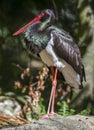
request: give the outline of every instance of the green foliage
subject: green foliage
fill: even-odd
[[[36,109],[37,109],[36,111],[40,111],[38,112],[39,114],[36,113],[32,113],[32,111],[31,110],[29,111],[25,114],[25,117],[26,119],[29,120],[29,121],[33,119],[38,120],[40,118],[40,116],[45,115],[46,113],[45,107],[43,103],[44,102],[44,99],[43,98],[40,98],[39,103],[38,104],[39,106],[38,105]],[[39,110],[38,110],[39,109]]]
[[[91,111],[91,110],[92,109],[88,108],[83,110],[78,114],[82,115],[86,115],[84,116],[89,115],[90,115]]]
[[[91,114],[93,110],[89,108],[87,108],[83,110],[78,113],[75,109],[71,109],[69,105],[64,101],[62,101],[61,104],[59,111],[58,109],[58,114],[62,115],[63,116],[68,116],[76,114],[88,116],[86,115],[90,115],[90,112]]]
[[[44,104],[43,106],[44,99],[42,98],[40,98],[39,105],[41,109],[40,114],[41,115],[45,115],[46,114],[46,110]]]
[[[70,109],[69,105],[64,101],[62,101],[61,104],[61,106],[58,112],[58,114],[63,115],[61,116],[65,116],[74,115],[75,114],[75,110],[74,109]]]

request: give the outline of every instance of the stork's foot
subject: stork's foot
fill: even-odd
[[[56,115],[59,115],[53,111],[53,113],[52,111],[49,115],[51,116]]]
[[[39,118],[41,119],[45,119],[50,118],[50,113],[45,115],[44,115]]]
[[[57,113],[53,112],[50,113],[42,116],[41,115],[40,119],[48,119],[46,118],[51,119],[52,116],[57,115],[59,115]]]

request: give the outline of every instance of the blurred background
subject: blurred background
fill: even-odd
[[[62,80],[58,82],[56,97],[56,101],[55,108],[58,113],[62,115],[82,114],[87,115],[94,115],[94,0],[0,0],[0,111],[11,115],[20,113],[20,115],[30,120],[34,117],[34,119],[45,113],[48,104],[51,87],[51,77],[49,69],[42,63],[40,59],[36,57],[31,55],[27,50],[24,41],[24,37],[23,35],[15,37],[14,38],[12,34],[35,17],[41,11],[48,8],[54,10],[57,17],[57,25],[67,31],[72,36],[73,36],[76,41],[77,42],[81,52],[83,62],[85,67],[87,83],[84,83],[84,88],[81,90],[71,90],[70,86],[68,86],[62,82]]]

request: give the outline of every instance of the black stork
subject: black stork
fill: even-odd
[[[49,117],[49,115],[51,115],[55,114],[54,109],[55,94],[56,90],[57,80],[57,75],[58,69],[60,73],[61,72],[66,82],[66,83],[75,88],[82,88],[83,86],[82,82],[84,81],[82,80],[86,80],[85,75],[84,66],[82,62],[80,52],[78,47],[73,38],[67,32],[62,29],[58,28],[59,27],[54,26],[55,20],[55,15],[53,11],[49,9],[45,9],[47,10],[44,10],[35,18],[23,27],[13,34],[14,36],[24,32],[25,34],[25,40],[27,48],[33,53],[36,54],[38,54],[44,63],[48,65],[47,66],[51,67],[52,75],[53,76],[52,87],[47,113],[45,117]]]

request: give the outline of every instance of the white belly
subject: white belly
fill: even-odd
[[[46,49],[42,50],[39,54],[42,60],[46,65],[47,63],[47,66],[53,66],[54,63],[52,57],[48,54],[46,50],[44,50]]]
[[[79,88],[80,83],[79,76],[75,71],[65,60],[61,59],[58,60],[60,61],[66,66],[63,68],[58,68],[59,70],[63,75],[66,81],[66,83],[73,87],[78,88]],[[47,50],[44,50],[39,53],[41,54],[39,54],[42,60],[46,65],[47,63],[47,66],[54,66],[54,63],[52,57],[45,51]]]

